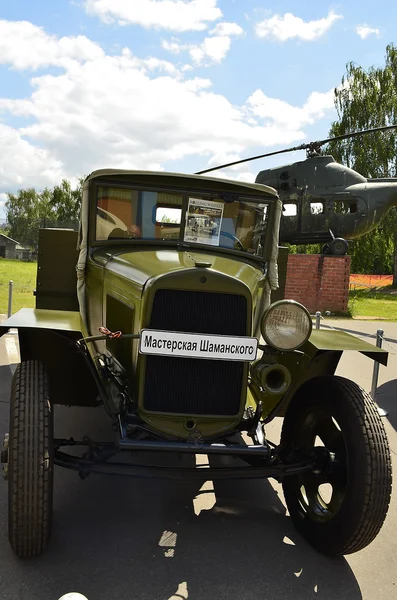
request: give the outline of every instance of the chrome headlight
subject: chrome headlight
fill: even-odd
[[[306,342],[310,336],[312,329],[312,321],[309,312],[304,306],[293,300],[281,300],[272,304],[265,312],[262,318],[261,325],[262,336],[267,343],[277,349],[290,351],[296,349]]]

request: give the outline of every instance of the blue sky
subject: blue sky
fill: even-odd
[[[63,176],[73,181],[97,168],[114,167],[192,172],[243,157],[326,137],[335,114],[333,106],[333,88],[339,85],[347,63],[353,61],[365,67],[383,64],[386,45],[396,41],[397,4],[382,0],[364,5],[356,0],[336,3],[324,2],[239,0],[124,0],[0,0],[0,218],[4,218],[5,193],[31,186],[41,189],[59,183]],[[250,182],[261,169],[304,157],[303,152],[246,164],[217,174]]]

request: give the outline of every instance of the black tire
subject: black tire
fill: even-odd
[[[348,245],[347,241],[342,238],[336,238],[330,243],[328,253],[332,255],[337,255],[341,256],[347,254],[348,250]]]
[[[299,533],[322,554],[337,556],[357,552],[371,543],[379,532],[386,517],[390,500],[392,479],[390,453],[385,430],[375,404],[367,393],[352,381],[337,376],[328,376],[311,379],[296,394],[287,410],[283,425],[281,441],[286,448],[307,450],[314,447],[317,437],[335,456],[335,462],[318,473],[308,472],[284,478],[283,485],[285,499],[292,520]],[[330,498],[324,499],[319,491],[321,484],[333,485]]]
[[[18,366],[14,375],[11,388],[8,468],[9,490],[9,540],[12,548],[18,557],[23,558],[35,557],[41,554],[47,545],[51,534],[53,491],[53,416],[48,391],[48,383],[43,363],[36,361],[25,361]]]
[[[329,253],[329,244],[324,244],[322,247],[322,254],[325,255]]]

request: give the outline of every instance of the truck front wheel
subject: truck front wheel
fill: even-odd
[[[44,365],[37,361],[24,361],[17,367],[12,382],[10,404],[10,425],[8,455],[9,513],[9,540],[12,548],[19,558],[25,558],[37,556],[43,552],[49,540],[51,532],[53,492],[53,417],[48,388],[48,383]]]
[[[281,441],[282,446],[293,452],[310,453],[317,446],[324,446],[329,459],[321,469],[316,469],[285,478],[283,485],[285,500],[293,523],[304,538],[319,551],[328,555],[342,555],[359,551],[372,542],[381,528],[387,513],[391,495],[391,459],[385,430],[374,403],[369,395],[352,381],[335,376],[313,378],[301,387],[292,400],[284,420]]]

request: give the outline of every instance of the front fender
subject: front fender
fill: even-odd
[[[265,393],[262,400],[263,408],[263,417],[267,423],[277,416],[283,416],[292,398],[300,387],[311,378],[327,375],[334,375],[344,351],[352,351],[359,352],[373,360],[387,367],[388,357],[388,352],[354,336],[342,331],[330,330],[314,330],[306,343],[296,351],[290,352],[278,352],[275,362],[286,367],[291,374],[292,384],[285,394],[268,398]]]
[[[77,340],[83,338],[83,327],[79,312],[41,309],[22,309],[0,325],[0,337],[5,334],[11,329],[17,329],[18,333],[21,361],[32,360],[42,361],[46,366],[49,379],[51,394],[51,401],[56,404],[79,406],[96,406],[100,402],[101,392],[99,380],[92,358],[76,344]]]
[[[354,336],[343,331],[318,329],[319,330],[313,330],[309,340],[300,350],[313,357],[319,351],[357,351],[380,363],[387,367],[388,357],[388,352]]]

